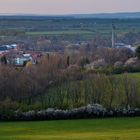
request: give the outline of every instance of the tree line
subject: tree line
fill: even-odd
[[[23,111],[34,110],[46,109],[51,107],[61,109],[69,109],[88,105],[89,104],[96,104],[96,103],[104,105],[107,109],[116,108],[125,108],[130,107],[135,108],[140,107],[140,92],[139,85],[137,80],[130,77],[126,74],[118,75],[113,75],[111,74],[107,75],[103,73],[94,73],[93,71],[89,71],[83,68],[77,64],[71,64],[70,56],[62,55],[47,55],[43,57],[39,64],[35,65],[31,65],[23,68],[15,68],[10,66],[4,65],[0,65],[0,112],[8,112],[19,110]]]

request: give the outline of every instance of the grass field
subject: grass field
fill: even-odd
[[[48,31],[36,32],[28,32],[25,34],[30,35],[69,35],[82,34],[86,35],[87,34],[96,34],[94,32],[81,30],[67,30],[65,31],[50,31],[46,32]]]
[[[128,78],[131,78],[137,80],[139,83],[140,81],[140,73],[127,73]],[[116,77],[120,78],[125,75],[123,74],[118,74],[114,76],[116,76]]]
[[[127,75],[129,76],[136,79],[140,81],[140,73],[131,73]]]
[[[135,79],[136,82],[137,80],[138,85],[140,85],[140,73],[129,73],[127,74],[128,78]],[[120,75],[115,75],[120,78],[122,77],[122,74],[118,74]],[[140,87],[139,87],[139,88],[140,88]]]
[[[140,118],[138,117],[136,118],[120,118],[104,119],[100,119],[80,120],[76,120],[56,121],[52,121],[32,122],[1,122],[0,125],[0,140],[140,140]]]

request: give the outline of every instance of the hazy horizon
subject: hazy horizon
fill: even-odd
[[[33,14],[52,15],[57,15],[76,14],[81,14],[100,13],[112,13],[131,12],[140,12],[140,0],[97,0],[54,0],[9,0],[0,0],[0,14]]]

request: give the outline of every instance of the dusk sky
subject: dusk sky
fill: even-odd
[[[139,12],[140,10],[140,0],[0,0],[0,14],[6,13],[11,14],[47,14],[45,15],[54,14],[68,14],[93,13],[99,13],[126,12]]]

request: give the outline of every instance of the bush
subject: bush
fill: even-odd
[[[96,118],[113,117],[136,116],[140,116],[140,109],[136,108],[130,108],[128,109],[124,108],[108,110],[101,105],[99,104],[92,104],[94,105],[89,104],[89,105],[78,108],[76,108],[68,110],[63,110],[59,109],[49,108],[45,110],[36,111],[32,110],[31,110],[27,112],[21,112],[17,111],[13,113],[13,116],[8,116],[4,114],[3,113],[1,118],[0,116],[0,120],[24,120],[28,121],[35,120],[52,120],[69,119],[74,119],[91,118]]]
[[[129,73],[133,73],[140,72],[140,67],[135,67],[127,66],[123,66],[119,67],[109,66],[110,67],[106,67],[104,68],[91,70],[92,73],[97,73],[95,74],[100,73],[101,75],[101,73],[109,75],[107,74],[118,74],[127,73],[125,72]]]
[[[4,119],[3,118],[8,120],[12,118],[14,118],[15,113],[13,112],[18,109],[18,105],[19,106],[17,102],[13,101],[9,98],[7,97],[4,101],[0,102],[0,119]]]

